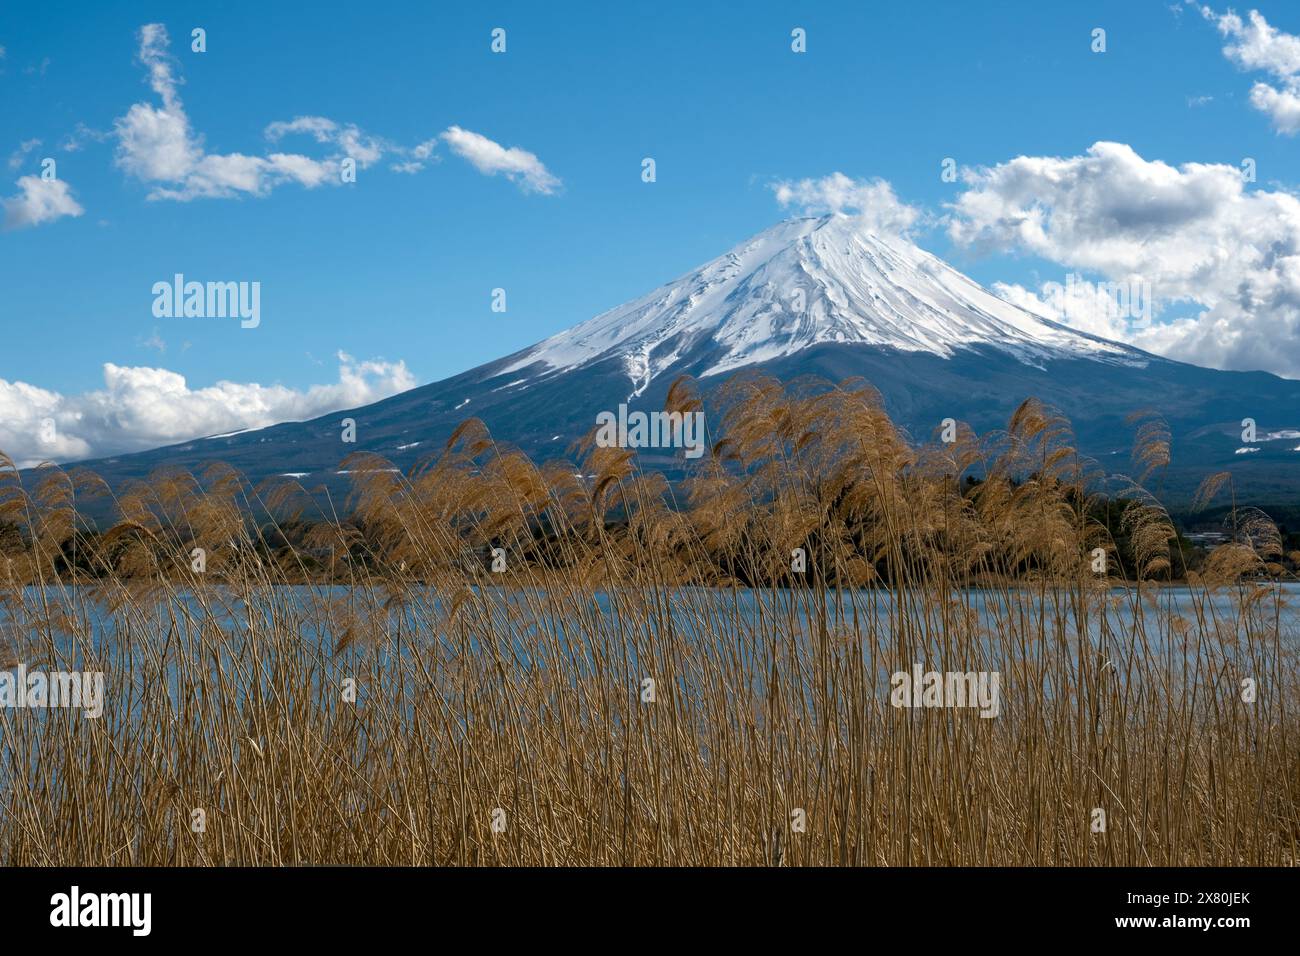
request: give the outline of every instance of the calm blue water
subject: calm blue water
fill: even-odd
[[[469,636],[510,633],[525,654],[534,638],[557,632],[575,641],[620,637],[631,642],[668,630],[701,640],[753,640],[756,636],[797,633],[807,637],[852,634],[883,639],[902,636],[936,642],[964,626],[995,645],[1000,634],[1035,635],[1044,640],[1078,639],[1081,630],[1094,644],[1114,635],[1139,635],[1157,647],[1197,636],[1229,642],[1252,622],[1255,633],[1276,631],[1284,645],[1294,646],[1300,631],[1300,583],[1268,584],[1254,600],[1242,601],[1258,589],[1253,583],[1214,592],[1178,587],[1144,589],[1141,600],[1131,591],[1115,589],[1092,601],[1082,618],[1071,593],[1056,591],[973,589],[955,592],[946,606],[885,590],[827,591],[819,596],[810,591],[685,588],[662,592],[629,588],[616,603],[606,591],[585,597],[536,589],[473,588],[473,597],[462,602],[452,628],[446,619],[451,605],[432,589],[412,589],[405,604],[396,605],[380,590],[342,586],[281,587],[258,593],[250,604],[217,587],[201,596],[183,591],[178,600],[132,611],[110,610],[93,600],[85,588],[46,593],[56,609],[89,625],[94,647],[115,643],[126,624],[138,633],[193,630],[199,621],[238,637],[252,623],[290,622],[302,639],[333,650],[347,621],[363,622],[370,638],[380,633],[409,640],[444,638],[451,630]],[[43,615],[37,589],[26,589],[25,608],[0,608],[0,640],[8,647],[20,646]]]

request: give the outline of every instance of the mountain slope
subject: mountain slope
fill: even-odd
[[[1073,420],[1081,448],[1111,471],[1127,470],[1131,430],[1124,420],[1129,412],[1150,407],[1164,414],[1173,429],[1175,462],[1166,488],[1185,497],[1204,474],[1227,466],[1238,473],[1239,490],[1294,497],[1300,489],[1300,442],[1278,437],[1239,454],[1242,418],[1255,418],[1261,437],[1300,427],[1300,383],[1264,373],[1221,372],[1171,361],[1050,322],[1003,301],[932,255],[905,240],[871,235],[850,218],[832,216],[782,222],[692,272],[641,297],[510,356],[372,405],[319,418],[87,463],[115,485],[166,463],[198,470],[211,461],[227,461],[255,479],[278,474],[300,475],[306,485],[342,485],[337,463],[353,450],[375,451],[403,468],[441,447],[455,426],[470,415],[484,419],[495,437],[542,459],[566,455],[572,443],[593,428],[597,414],[627,402],[632,409],[660,410],[669,384],[681,374],[695,375],[706,390],[741,368],[757,368],[786,380],[812,374],[834,381],[862,375],[882,392],[891,416],[917,438],[927,438],[945,416],[967,421],[979,431],[1004,426],[1014,407],[1031,395],[1059,408]],[[674,468],[681,460],[648,449],[640,454],[645,466]],[[357,421],[356,444],[340,441],[343,418]]]
[[[950,357],[956,349],[981,344],[993,346],[1032,363],[1066,355],[1139,365],[1147,359],[1142,353],[1050,323],[998,298],[934,256],[901,239],[887,239],[858,229],[856,219],[834,215],[782,222],[691,273],[524,351],[501,371],[508,374],[541,363],[549,374],[568,372],[608,356],[620,356],[638,393],[660,374],[710,346],[721,353],[700,375],[712,375],[782,358],[821,343],[860,344]]]

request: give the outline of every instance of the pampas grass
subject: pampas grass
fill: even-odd
[[[308,494],[291,483],[254,487],[230,469],[158,476],[115,499],[116,523],[99,534],[81,516],[82,503],[109,492],[91,476],[46,469],[25,489],[7,458],[0,469],[0,641],[9,667],[103,671],[109,699],[97,721],[75,710],[0,708],[0,862],[9,865],[1294,865],[1300,835],[1296,615],[1272,580],[1283,574],[1278,533],[1263,514],[1233,512],[1233,539],[1211,554],[1176,607],[1158,582],[1181,569],[1171,521],[1157,499],[1129,485],[1119,527],[1097,520],[1102,476],[1073,449],[1066,421],[1029,401],[999,434],[917,446],[890,421],[877,394],[860,383],[806,390],[751,376],[734,379],[720,396],[711,450],[681,486],[640,470],[632,450],[583,446],[581,467],[536,464],[495,442],[480,421],[465,422],[440,454],[399,475],[374,455],[350,458],[355,497],[307,521]],[[943,671],[998,671],[1002,713],[891,707],[888,675],[917,663]],[[1168,463],[1168,429],[1145,416],[1133,460],[1145,485]],[[701,408],[694,384],[684,380],[668,396],[673,411]],[[1091,570],[1095,548],[1107,555],[1107,575]],[[807,571],[791,572],[793,549],[804,549]],[[1216,477],[1202,490],[1207,501],[1228,483]]]

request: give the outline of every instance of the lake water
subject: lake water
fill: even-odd
[[[670,590],[625,589],[615,601],[609,591],[587,595],[538,589],[476,588],[459,605],[457,620],[470,634],[511,633],[524,651],[535,636],[558,632],[572,639],[622,635],[635,641],[637,631],[669,629],[692,638],[752,640],[755,636],[798,633],[808,639],[822,633],[896,636],[900,628],[918,640],[941,640],[946,633],[964,628],[994,642],[999,634],[1036,634],[1042,638],[1075,638],[1082,628],[1095,643],[1112,634],[1139,634],[1158,647],[1189,634],[1228,640],[1247,629],[1276,631],[1284,645],[1295,646],[1300,632],[1300,583],[1280,583],[1258,588],[1253,584],[1211,592],[1183,587],[1144,588],[1140,599],[1132,590],[1114,589],[1091,596],[1084,614],[1072,592],[1025,589],[970,589],[954,592],[946,604],[881,589],[814,593],[808,590],[679,588]],[[85,588],[47,592],[47,600],[90,626],[93,646],[115,642],[128,625],[138,634],[204,620],[235,635],[253,625],[289,620],[303,639],[333,648],[346,622],[364,622],[372,638],[380,632],[412,639],[446,631],[450,602],[431,588],[412,588],[401,605],[392,604],[386,591],[345,586],[279,587],[257,593],[251,605],[219,587],[200,596],[182,591],[177,601],[113,611],[92,600]],[[22,645],[42,607],[37,589],[26,589],[24,607],[0,607],[0,637],[9,647]]]

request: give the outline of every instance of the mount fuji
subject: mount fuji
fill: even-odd
[[[659,377],[686,364],[706,364],[695,373],[705,377],[782,359],[821,344],[855,344],[951,358],[959,350],[985,344],[1033,365],[1064,356],[1141,365],[1149,356],[1042,319],[1000,299],[935,257],[903,239],[887,239],[861,229],[854,218],[834,214],[820,219],[795,219],[773,227],[686,276],[523,351],[501,373],[531,371],[535,382],[612,357],[623,363],[637,396]]]
[[[669,386],[682,374],[693,375],[705,392],[742,369],[758,369],[783,380],[814,374],[832,382],[859,375],[880,390],[892,419],[918,438],[928,438],[944,417],[966,421],[979,432],[1004,426],[1014,408],[1034,396],[1069,416],[1081,449],[1109,472],[1127,472],[1133,431],[1124,418],[1135,410],[1154,409],[1167,419],[1173,435],[1173,461],[1164,489],[1173,497],[1186,496],[1209,471],[1233,469],[1239,489],[1270,500],[1294,500],[1300,484],[1300,382],[1265,373],[1220,371],[1181,363],[1071,329],[1009,304],[907,239],[873,233],[858,218],[833,215],[782,221],[679,279],[512,355],[374,404],[308,421],[201,439],[146,452],[83,463],[113,483],[144,476],[164,463],[198,470],[215,460],[230,463],[252,478],[294,474],[307,486],[340,484],[339,461],[352,451],[375,451],[402,469],[439,450],[458,423],[473,415],[485,421],[494,437],[540,460],[568,455],[573,442],[592,430],[598,413],[619,407],[660,411]],[[681,459],[647,448],[639,454],[643,467],[675,470]],[[1259,440],[1241,452],[1242,419],[1255,419]],[[339,442],[344,417],[356,421],[356,444]]]

